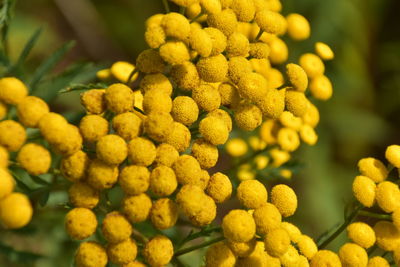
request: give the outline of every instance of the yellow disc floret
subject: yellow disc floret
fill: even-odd
[[[29,173],[33,175],[38,175],[47,173],[50,167],[51,163],[51,157],[50,153],[47,149],[40,145],[32,143],[24,145],[18,153],[17,158],[18,163]]]
[[[89,237],[96,231],[97,225],[97,221],[96,216],[90,209],[84,208],[75,208],[67,213],[65,220],[65,224],[66,230],[70,237],[76,240],[81,240],[85,239]]]

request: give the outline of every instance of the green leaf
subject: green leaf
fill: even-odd
[[[29,177],[36,183],[42,185],[49,185],[51,184],[42,178],[38,176],[32,175]]]
[[[50,196],[50,189],[48,186],[44,186],[32,191],[29,195],[30,197],[31,198],[39,203],[42,207],[46,205]]]
[[[35,31],[26,44],[20,55],[18,59],[14,65],[10,67],[8,73],[12,74],[13,73],[21,67],[26,60],[26,59],[29,55],[32,49],[36,43],[42,31],[42,28],[40,28]]]
[[[72,84],[72,85],[62,89],[59,92],[60,94],[67,93],[74,91],[84,91],[92,89],[103,89],[108,87],[108,85],[104,83],[92,83],[88,84]]]
[[[22,181],[23,179],[17,174],[14,171],[10,170],[9,171],[14,178],[17,184],[17,187],[24,193],[28,193],[32,191],[32,189],[26,184]]]
[[[54,67],[63,57],[75,44],[75,42],[74,41],[70,41],[65,44],[60,48],[53,53],[50,57],[41,64],[33,75],[29,83],[30,88],[31,90],[32,95],[33,94],[38,84],[46,74],[48,74]]]

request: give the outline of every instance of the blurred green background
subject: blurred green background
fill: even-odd
[[[327,42],[337,54],[335,60],[327,63],[327,76],[333,80],[334,96],[329,102],[318,103],[321,113],[321,122],[317,129],[320,139],[315,147],[304,146],[294,155],[306,166],[289,182],[295,187],[299,200],[299,211],[290,220],[301,226],[303,232],[316,238],[325,231],[343,220],[343,208],[351,199],[351,183],[357,172],[356,162],[362,157],[373,156],[382,159],[386,146],[395,143],[400,144],[400,26],[400,0],[283,0],[283,14],[294,12],[300,13],[310,20],[312,28],[312,39],[299,43],[289,42],[291,61],[298,60],[293,55],[313,50],[313,44],[317,41]],[[74,62],[94,61],[97,66],[105,66],[116,60],[134,61],[139,52],[145,48],[143,37],[145,19],[155,13],[163,12],[162,0],[46,0],[24,1],[17,2],[15,15],[10,27],[9,47],[12,58],[16,58],[33,32],[42,26],[43,31],[25,66],[25,72],[33,72],[41,61],[67,41],[75,39],[76,45],[64,60],[56,66],[56,72],[62,72],[66,66]],[[71,266],[72,253],[77,244],[69,240],[63,229],[63,216],[65,211],[62,207],[52,206],[38,211],[31,226],[19,231],[9,232],[0,230],[0,266]],[[72,114],[78,112],[79,100],[76,94],[58,96],[51,106],[56,110],[66,111]],[[80,81],[90,79],[98,68],[90,65],[81,71],[87,76],[75,78]],[[19,250],[46,255],[33,265],[29,262],[37,256],[29,253],[20,253],[10,250],[10,245]],[[66,196],[61,193],[52,195],[49,203],[62,203]],[[67,85],[49,82],[46,88],[55,92]],[[335,249],[344,240],[339,240],[329,247]],[[28,261],[18,263],[23,258]],[[52,208],[55,212],[46,212]]]

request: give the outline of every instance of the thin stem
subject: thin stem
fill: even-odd
[[[359,212],[360,217],[361,216],[364,216],[378,219],[387,220],[391,220],[391,215],[387,214],[373,213],[374,212],[364,211],[363,210]]]
[[[205,14],[202,12],[201,12],[189,21],[191,22],[189,23],[192,23],[196,21],[202,16]]]
[[[221,236],[216,238],[205,242],[198,245],[196,245],[180,250],[176,251],[174,255],[175,257],[179,257],[180,256],[191,252],[198,249],[209,246],[210,245],[221,241],[225,239],[225,237]]]
[[[260,29],[255,39],[255,41],[258,41],[264,32],[262,29]]]
[[[178,247],[179,248],[181,247],[188,242],[195,239],[206,236],[214,232],[221,232],[222,230],[222,228],[220,227],[214,227],[207,229],[203,229],[195,233],[191,233],[185,238],[181,241]]]
[[[362,207],[360,206],[359,206],[351,213],[338,229],[329,237],[321,244],[318,247],[318,249],[322,249],[326,247],[328,245],[338,236],[344,231],[351,222],[355,219],[359,212]]]
[[[162,0],[166,13],[170,13],[170,9],[169,5],[168,0]]]
[[[181,6],[179,10],[179,13],[183,15],[185,14],[186,8],[187,7]]]
[[[136,67],[130,74],[128,78],[126,83],[127,83],[128,85],[132,82],[134,81],[131,81],[133,77],[138,71],[138,70]]]

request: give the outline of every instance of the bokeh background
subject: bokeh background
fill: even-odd
[[[290,220],[301,226],[303,232],[316,238],[342,221],[344,206],[351,201],[351,183],[357,172],[357,162],[361,157],[372,156],[382,159],[386,145],[400,144],[400,18],[400,0],[283,0],[283,14],[299,12],[309,19],[312,27],[312,39],[300,43],[289,42],[291,61],[296,62],[299,53],[313,51],[313,44],[317,41],[323,41],[330,45],[336,53],[335,60],[327,63],[327,76],[333,80],[334,96],[329,102],[318,103],[321,113],[321,122],[317,129],[320,139],[315,147],[304,146],[294,155],[304,166],[289,183],[295,188],[299,199],[299,211]],[[75,40],[76,45],[62,62],[55,66],[54,73],[64,75],[64,80],[48,78],[41,86],[39,94],[52,102],[52,109],[66,113],[72,121],[80,115],[78,94],[56,94],[72,81],[76,83],[90,81],[97,70],[117,60],[134,62],[137,55],[146,47],[143,39],[145,19],[155,13],[163,12],[162,0],[43,0],[27,1],[19,0],[17,4],[13,20],[10,26],[9,49],[12,59],[17,57],[30,37],[37,29],[42,28],[42,33],[21,73],[30,73],[54,51],[68,41]],[[63,229],[63,216],[66,210],[57,205],[64,196],[51,194],[50,207],[39,209],[32,224],[22,230],[12,232],[0,230],[0,266],[57,266],[62,267],[71,266],[73,252],[77,244],[69,240]],[[329,247],[334,249],[343,241],[338,240]],[[36,253],[47,256],[38,259]],[[270,177],[259,177],[266,180]]]

